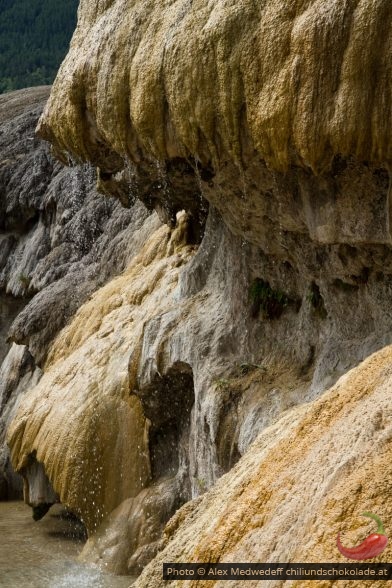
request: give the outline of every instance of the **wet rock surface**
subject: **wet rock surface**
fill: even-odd
[[[21,398],[26,390],[37,383],[41,376],[41,370],[36,366],[33,358],[26,347],[13,344],[1,366],[0,371],[0,462],[1,500],[22,498],[23,494],[23,485],[21,476],[15,472],[11,464],[8,447],[5,441],[7,425],[11,420]]]
[[[50,101],[40,124],[40,132],[62,152],[72,152],[99,165],[106,172],[120,171],[125,156],[137,163],[144,159],[166,161],[179,157],[194,158],[206,165],[213,162],[213,168],[226,159],[247,164],[253,149],[270,168],[287,170],[291,165],[320,172],[330,168],[334,156],[355,157],[375,164],[392,160],[390,97],[391,93],[391,13],[387,1],[374,4],[330,0],[323,6],[316,0],[296,0],[284,5],[278,0],[269,0],[257,4],[243,0],[201,0],[197,3],[181,0],[160,5],[151,0],[93,2],[81,0],[78,23],[69,52],[56,79]]]
[[[72,158],[98,165],[99,196],[94,189],[95,176],[87,164],[65,170],[35,138],[29,163],[5,161],[6,195],[3,266],[4,292],[27,303],[6,328],[15,344],[3,365],[14,384],[5,387],[8,438],[14,468],[22,474],[34,454],[61,500],[83,520],[90,536],[82,557],[121,573],[138,573],[154,557],[139,579],[139,586],[155,588],[161,584],[161,560],[285,559],[334,558],[332,536],[355,509],[367,510],[369,500],[390,520],[386,477],[389,472],[389,367],[391,335],[392,244],[390,222],[390,171],[391,145],[384,105],[390,103],[390,39],[387,3],[310,3],[269,1],[258,7],[248,2],[170,2],[163,8],[152,1],[95,3],[82,0],[71,51],[63,65],[39,125],[39,134],[52,142],[57,156],[66,163]],[[26,370],[16,367],[23,356],[20,345],[25,345],[34,361]],[[372,494],[366,471],[376,480],[377,492]],[[162,540],[163,526],[178,507],[193,498],[171,518]],[[19,195],[18,178],[30,189]],[[37,164],[43,175],[27,174]],[[315,530],[316,510],[323,524]],[[308,541],[303,533],[311,527],[314,531]]]
[[[138,202],[120,212],[130,217],[129,229],[113,239],[110,271],[116,272],[127,262],[125,273],[101,288],[109,258],[104,250],[102,272],[91,287],[97,290],[83,306],[81,298],[74,302],[81,307],[52,343],[41,346],[43,375],[37,385],[30,385],[13,413],[8,431],[14,467],[22,473],[35,452],[61,501],[78,514],[87,526],[90,538],[82,556],[118,573],[138,573],[163,546],[160,539],[165,523],[181,504],[206,493],[224,473],[230,471],[247,452],[255,438],[279,418],[282,413],[316,397],[348,369],[390,341],[389,302],[389,245],[386,233],[367,244],[373,222],[379,228],[380,210],[390,195],[385,173],[358,167],[368,179],[368,216],[342,205],[342,215],[347,211],[359,226],[365,226],[363,236],[353,237],[343,228],[339,238],[311,229],[318,221],[302,221],[298,202],[298,216],[288,195],[300,184],[297,176],[286,174],[286,185],[276,182],[277,175],[264,169],[259,195],[255,184],[247,201],[240,191],[238,207],[222,207],[214,198],[214,188],[237,194],[239,181],[230,165],[213,179],[200,176],[199,195],[222,209],[211,206],[200,244],[193,237],[194,214],[190,210],[162,227],[156,215],[149,216]],[[66,285],[77,275],[90,275],[91,266],[80,265],[94,255],[90,252],[62,279]],[[47,297],[45,289],[34,296],[27,309],[41,308]],[[59,317],[63,317],[61,290],[53,289],[52,300],[60,302]],[[324,179],[309,177],[302,182],[313,182],[316,196]],[[338,180],[341,201],[351,182]],[[28,347],[34,357],[36,336],[31,334]],[[23,314],[16,319],[11,334],[24,323]],[[246,238],[243,222],[253,223]],[[262,191],[269,181],[272,187],[270,195]],[[334,215],[337,209],[331,205],[325,213]],[[338,230],[336,218],[328,225]],[[346,174],[344,164],[335,173]]]
[[[134,253],[133,232],[141,226],[149,214],[140,201],[127,211],[115,198],[103,198],[95,189],[96,179],[94,169],[87,167],[66,167],[52,157],[49,145],[35,136],[35,127],[51,89],[46,87],[19,91],[1,96],[0,103],[0,361],[4,360],[1,385],[1,424],[0,439],[4,440],[4,430],[13,406],[21,392],[20,381],[25,379],[25,360],[18,366],[14,356],[20,352],[10,349],[13,342],[20,346],[22,356],[29,355],[32,373],[37,365],[43,365],[50,343],[59,331],[97,287],[122,270]],[[3,446],[0,471],[7,469],[7,484],[2,477],[2,495],[20,495],[20,485],[9,470],[7,451]]]

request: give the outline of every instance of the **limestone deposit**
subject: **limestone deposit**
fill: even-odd
[[[68,328],[64,330],[53,346],[44,374],[37,387],[28,392],[8,434],[14,466],[20,473],[29,468],[30,456],[34,455],[38,462],[44,464],[46,472],[61,501],[80,516],[90,532],[116,507],[124,500],[137,494],[146,484],[150,476],[150,458],[148,452],[148,428],[140,400],[131,393],[129,358],[133,348],[137,352],[144,321],[158,313],[167,312],[172,304],[172,292],[177,283],[179,269],[191,254],[187,249],[176,251],[177,230],[171,238],[168,227],[161,227],[151,236],[126,272],[103,288],[84,305]]]
[[[369,509],[382,514],[389,529],[392,523],[390,506],[392,432],[391,421],[391,373],[392,347],[387,347],[369,358],[342,378],[317,401],[289,411],[259,436],[239,463],[199,500],[178,511],[165,530],[165,548],[143,573],[136,584],[137,588],[157,588],[161,586],[196,588],[216,587],[223,588],[227,582],[217,580],[162,582],[162,562],[345,562],[336,547],[336,536],[340,531],[347,545],[356,545],[376,529],[360,514]],[[246,581],[247,586],[266,586],[276,588],[283,585],[309,588],[313,585],[329,587],[337,582],[308,582],[302,581]],[[338,583],[360,588],[367,586],[383,586],[384,582],[367,582],[363,580]],[[385,552],[373,561],[390,561],[392,549],[389,545]],[[228,583],[233,586],[243,586],[242,581]]]
[[[190,3],[186,0],[159,3],[149,0],[92,2],[81,0],[79,21],[68,56],[62,66],[39,131],[61,150],[103,164],[110,172],[120,165],[126,155],[137,161],[145,153],[162,160],[194,156],[205,163],[222,160],[224,153],[239,162],[244,155],[244,145],[255,148],[263,160],[280,169],[293,164],[319,170],[329,166],[334,155],[351,156],[379,163],[392,158],[391,129],[391,58],[392,54],[391,15],[389,2],[296,0],[286,3],[276,0],[267,0],[257,3],[246,0],[209,2],[205,0]]]
[[[52,157],[49,145],[34,136],[34,130],[51,88],[38,88],[2,95],[0,101],[0,274],[1,304],[6,307],[1,315],[0,360],[9,349],[3,343],[12,324],[10,338],[18,344],[27,344],[37,363],[44,361],[49,343],[92,292],[110,277],[123,269],[137,248],[132,239],[132,231],[139,228],[148,215],[144,207],[139,204],[131,210],[126,210],[113,198],[103,199],[95,189],[96,178],[94,168],[87,166],[66,168]],[[124,238],[124,244],[115,249]]]
[[[196,226],[205,213],[200,194],[217,208],[232,232],[280,257],[293,249],[292,234],[308,235],[313,243],[392,243],[388,214],[391,110],[391,14],[388,2],[297,1],[288,3],[270,0],[256,4],[249,1],[192,2],[167,0],[164,4],[143,0],[130,3],[125,0],[107,3],[81,2],[78,23],[69,54],[60,71],[37,131],[54,145],[58,156],[66,162],[69,155],[99,165],[100,189],[126,200],[130,189],[151,209],[155,208],[164,222],[173,222],[176,212],[184,208],[193,214]]]
[[[5,429],[23,392],[36,382],[50,345],[55,336],[93,291],[125,267],[138,249],[139,243],[132,236],[148,217],[148,212],[140,202],[126,210],[114,197],[102,198],[95,189],[96,175],[91,166],[66,168],[52,157],[49,145],[35,137],[34,130],[50,91],[50,87],[41,87],[5,94],[0,97],[0,365],[0,496],[12,498],[20,495],[20,486],[10,466],[8,451],[4,443]]]
[[[379,513],[388,530],[392,522],[390,503],[390,430],[392,246],[390,215],[392,13],[388,0],[300,0],[226,1],[81,0],[77,29],[38,126],[39,135],[50,142],[61,163],[74,165],[70,173],[56,163],[60,175],[77,174],[77,186],[89,184],[75,208],[68,209],[67,180],[55,190],[56,198],[40,194],[38,218],[13,204],[11,220],[32,218],[34,243],[48,239],[47,255],[15,289],[15,268],[29,256],[15,255],[25,236],[7,256],[13,261],[4,281],[14,297],[31,294],[33,300],[4,327],[14,343],[1,369],[7,381],[2,396],[16,401],[6,409],[12,465],[25,479],[25,496],[34,506],[37,487],[50,504],[54,494],[86,523],[89,538],[81,557],[118,574],[141,574],[137,588],[158,588],[161,584],[162,561],[341,561],[334,542],[339,529],[348,544],[361,540],[372,528],[360,515],[365,509]],[[81,257],[64,236],[69,221],[73,236],[92,234]]]

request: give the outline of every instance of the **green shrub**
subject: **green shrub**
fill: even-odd
[[[217,390],[225,390],[229,388],[230,386],[230,381],[222,378],[215,381],[215,386]]]
[[[272,320],[280,317],[284,310],[289,304],[291,300],[282,290],[274,290],[267,281],[259,278],[256,278],[251,285],[250,290],[250,296],[252,304],[252,316],[258,316],[259,312],[262,311],[265,317]]]

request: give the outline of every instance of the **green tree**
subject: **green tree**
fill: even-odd
[[[12,0],[0,0],[0,93],[6,92],[21,88],[52,83],[59,67],[67,51],[71,37],[76,25],[76,17],[78,0]]]

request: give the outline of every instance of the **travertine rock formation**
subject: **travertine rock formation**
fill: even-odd
[[[363,511],[371,510],[380,514],[389,530],[392,526],[390,503],[392,467],[391,374],[392,348],[388,347],[373,355],[343,377],[317,401],[291,410],[261,434],[238,464],[200,499],[183,507],[170,522],[165,531],[165,548],[143,573],[136,584],[137,588],[158,588],[162,586],[194,588],[223,588],[227,583],[219,580],[166,582],[162,581],[162,562],[346,562],[336,549],[336,536],[340,531],[345,544],[354,546],[375,530],[373,523],[360,516]],[[297,581],[247,581],[246,585],[252,587],[261,585],[276,588],[284,585],[311,588],[315,582]],[[374,586],[381,587],[386,582],[348,581],[349,586],[359,588]],[[374,561],[391,561],[391,545]],[[324,580],[315,584],[326,588],[337,583]],[[228,583],[233,586],[244,586],[241,581]],[[338,585],[347,585],[343,580]]]
[[[22,480],[20,476],[16,474],[10,462],[8,447],[5,442],[6,431],[8,423],[12,420],[14,413],[23,394],[28,388],[35,385],[41,376],[41,370],[36,366],[33,358],[26,347],[13,344],[1,366],[0,371],[0,500],[22,498]]]
[[[95,162],[112,193],[130,183],[149,206],[159,209],[166,220],[183,207],[199,216],[198,201],[192,181],[192,166],[205,196],[217,207],[233,231],[273,251],[291,247],[291,233],[308,234],[313,241],[323,243],[391,242],[387,199],[388,173],[385,166],[391,162],[391,72],[392,54],[391,15],[388,0],[377,2],[298,0],[285,4],[278,0],[266,0],[260,3],[236,0],[212,2],[204,0],[157,3],[152,0],[98,2],[81,1],[78,23],[69,54],[61,69],[39,128],[40,134],[55,145],[57,152]],[[379,210],[377,231],[371,226],[375,209]],[[179,170],[187,166],[187,190]],[[363,167],[362,161],[376,165]],[[358,225],[357,213],[363,218]]]
[[[228,238],[231,266],[244,265],[250,280],[259,278],[276,292],[285,292],[293,307],[310,303],[315,313],[300,311],[295,329],[265,325],[268,353],[285,335],[287,347],[294,348],[298,364],[315,364],[314,388],[325,389],[325,376],[332,380],[371,352],[391,341],[389,311],[392,237],[389,212],[391,192],[389,127],[391,86],[390,64],[391,36],[387,24],[391,16],[386,3],[295,1],[284,7],[280,1],[268,0],[256,6],[253,2],[166,2],[164,6],[142,0],[133,2],[81,2],[78,27],[39,127],[39,132],[53,143],[58,153],[92,161],[100,167],[101,187],[119,195],[131,193],[157,209],[162,219],[172,225],[176,210],[183,208],[192,214],[194,228],[204,216],[206,200],[216,208],[233,235],[239,235],[251,252],[246,261],[233,249],[242,242]],[[252,356],[260,351],[250,339],[248,347]],[[204,239],[204,251],[213,246],[213,239]],[[242,291],[248,290],[249,280],[245,279]],[[298,343],[295,331],[301,330]]]
[[[228,1],[81,0],[78,27],[39,125],[39,134],[51,142],[59,159],[91,162],[98,167],[98,188],[127,205],[131,256],[121,254],[125,240],[112,237],[109,250],[117,261],[111,273],[125,272],[97,291],[51,345],[45,329],[19,315],[10,332],[17,343],[28,343],[31,354],[41,360],[44,376],[22,399],[8,432],[14,466],[28,478],[32,459],[40,462],[59,497],[85,520],[90,534],[83,557],[120,573],[138,573],[163,546],[159,538],[165,522],[182,502],[199,497],[174,516],[166,531],[167,546],[142,575],[138,586],[159,587],[162,559],[328,559],[336,558],[333,539],[339,526],[352,520],[357,509],[379,510],[387,523],[392,520],[387,500],[389,348],[371,357],[326,392],[342,374],[392,341],[391,287],[392,245],[390,213],[392,13],[388,1],[292,0]],[[104,255],[96,267],[102,283],[95,278],[90,293],[109,278],[109,257]],[[149,217],[137,199],[158,213]]]
[[[95,174],[93,168],[83,167],[65,168],[51,156],[49,146],[34,135],[35,127],[49,93],[49,88],[20,91],[4,95],[0,98],[0,154],[1,160],[0,177],[1,199],[0,233],[1,247],[0,285],[5,301],[9,300],[17,306],[12,318],[29,302],[12,327],[10,336],[16,343],[28,345],[37,362],[45,358],[48,345],[54,336],[92,292],[112,275],[121,271],[133,254],[131,237],[134,230],[140,227],[149,214],[140,204],[131,210],[126,210],[113,198],[104,199],[95,190]],[[117,245],[123,239],[123,247]]]
[[[133,393],[132,370],[128,369],[132,351],[137,355],[145,322],[170,311],[174,303],[172,293],[177,284],[179,270],[189,257],[192,249],[181,247],[181,224],[172,235],[166,226],[158,228],[147,241],[126,272],[103,288],[80,310],[71,324],[61,334],[52,348],[43,376],[38,385],[27,394],[8,434],[14,464],[18,472],[29,466],[29,457],[34,454],[38,462],[43,463],[47,474],[62,502],[79,515],[91,533],[105,517],[124,500],[136,495],[146,485],[150,475],[150,456],[148,452],[148,425],[142,409],[142,401]],[[143,232],[151,230],[152,225],[143,227]],[[157,223],[157,218],[151,218],[152,223]]]
[[[65,168],[51,156],[49,146],[35,136],[34,131],[39,117],[49,94],[50,88],[45,87],[14,92],[0,97],[0,364],[5,360],[0,369],[0,497],[19,495],[20,487],[9,466],[8,453],[3,444],[6,425],[12,417],[13,410],[23,391],[36,382],[40,371],[36,366],[43,364],[49,345],[57,333],[95,289],[124,268],[137,249],[139,244],[131,237],[149,216],[147,210],[139,202],[127,211],[113,198],[104,198],[95,191],[95,174],[92,168],[84,167]]]
[[[98,530],[87,543],[82,554],[82,560],[91,563],[102,564],[114,573],[120,574],[129,573],[134,576],[140,574],[145,566],[156,554],[162,546],[161,537],[163,528],[167,522],[183,503],[184,499],[181,495],[181,481],[178,477],[169,478],[153,484],[143,490],[134,498],[127,499],[107,517]]]
[[[288,3],[272,0],[256,3],[246,0],[216,1],[199,0],[195,2],[166,0],[163,4],[148,0],[94,2],[81,0],[79,22],[68,56],[62,67],[41,125],[41,132],[61,150],[75,153],[85,159],[104,163],[110,160],[113,172],[127,154],[137,161],[143,153],[152,154],[158,159],[195,156],[204,162],[221,160],[224,153],[239,162],[244,154],[244,143],[255,148],[261,157],[274,167],[285,168],[291,164],[318,169],[330,166],[333,155],[352,156],[376,162],[392,159],[392,147],[389,130],[392,123],[390,104],[391,88],[392,17],[388,0],[378,2],[298,0]]]

